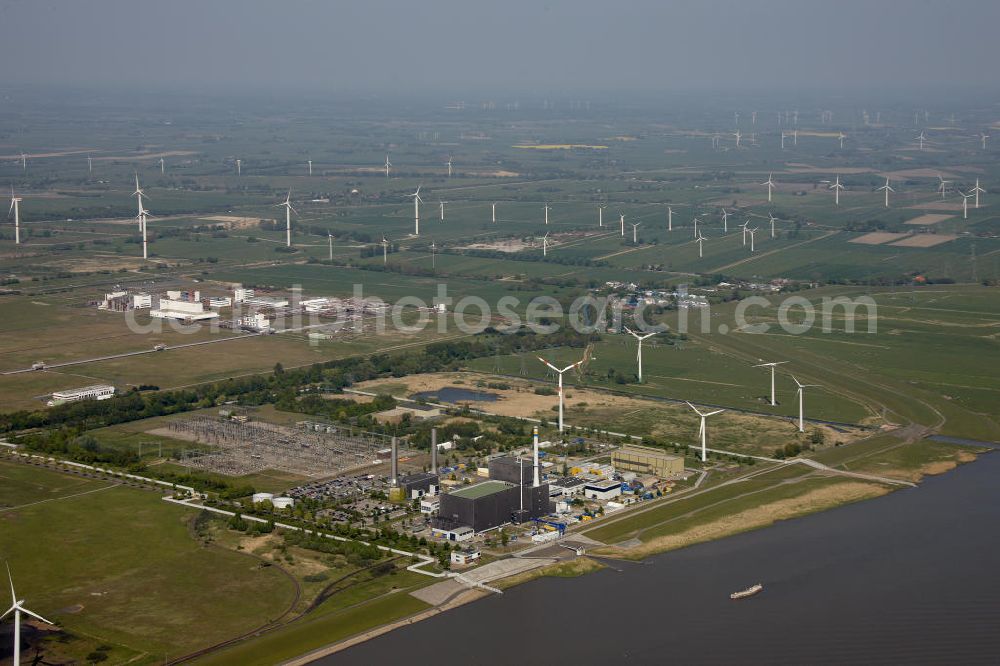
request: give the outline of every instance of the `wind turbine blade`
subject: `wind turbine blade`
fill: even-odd
[[[54,623],[31,611],[27,609],[22,606],[16,606],[21,612],[33,617],[47,624],[55,626],[55,623]]]
[[[705,418],[706,417],[721,413],[725,411],[725,409],[720,409],[704,414]]]
[[[12,603],[15,606],[17,606],[16,594],[13,583],[11,571],[10,572],[9,562],[5,562],[7,570],[10,588],[11,593]]]
[[[18,609],[18,607],[15,603],[15,605],[11,606],[8,610],[1,615],[0,616],[0,621],[12,612]]]

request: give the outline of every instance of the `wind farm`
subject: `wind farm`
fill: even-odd
[[[521,595],[557,630],[607,620],[614,641],[570,641],[558,651],[528,650],[526,663],[621,660],[740,661],[748,644],[787,645],[785,656],[761,648],[761,660],[907,661],[907,654],[990,655],[986,638],[977,653],[946,647],[893,651],[853,623],[873,626],[872,610],[909,618],[884,590],[908,590],[907,570],[850,535],[876,518],[907,544],[915,528],[883,507],[919,507],[930,493],[983,491],[1000,435],[997,324],[1000,319],[1000,150],[990,139],[1000,125],[995,98],[987,83],[937,90],[946,59],[874,67],[866,33],[855,38],[872,75],[845,51],[824,59],[781,51],[806,31],[797,11],[770,25],[752,13],[707,17],[728,65],[707,73],[700,55],[687,86],[656,84],[645,58],[627,59],[621,29],[602,8],[602,40],[580,50],[595,26],[574,19],[581,12],[468,8],[478,23],[427,6],[400,31],[359,5],[351,21],[321,6],[281,34],[297,48],[278,49],[232,5],[231,24],[204,16],[230,48],[198,68],[182,65],[207,48],[185,27],[190,44],[139,80],[130,61],[120,63],[121,87],[35,87],[0,77],[0,187],[11,196],[0,234],[0,545],[12,599],[0,621],[0,663],[381,663],[418,654],[428,635],[448,637],[435,659],[496,664],[510,655],[475,649],[476,627],[515,636],[526,628]],[[661,633],[665,647],[641,636],[618,640],[664,604],[650,589],[667,589],[682,617]],[[978,632],[993,598],[955,610],[950,596],[927,594],[948,618]],[[483,67],[484,25],[503,34],[516,16],[519,48]],[[844,562],[883,562],[885,586],[840,578]],[[809,614],[829,580],[857,596],[862,612],[845,614],[843,599]],[[956,53],[949,77],[983,76],[983,65]],[[598,599],[635,600],[626,621],[600,610]],[[830,634],[847,636],[854,653],[811,648]],[[827,551],[804,562],[784,544],[823,544]],[[801,632],[757,623],[777,615],[801,618]],[[33,52],[7,60],[31,72],[49,62]],[[223,75],[230,78],[181,94],[168,86]],[[670,27],[659,10],[634,8],[650,28]],[[730,594],[760,580],[761,592],[735,605]],[[531,582],[545,576],[586,579],[552,586]],[[699,622],[738,639],[713,642]],[[653,54],[640,30],[628,45]],[[968,580],[941,573],[968,597]],[[100,26],[103,46],[123,36]],[[678,26],[668,44],[693,39]],[[148,47],[129,51],[149,66]],[[666,71],[679,66],[656,47]],[[993,552],[989,537],[971,552]],[[60,27],[74,9],[52,15]]]

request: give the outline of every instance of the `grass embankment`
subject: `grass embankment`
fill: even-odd
[[[159,494],[116,485],[111,481],[86,479],[32,466],[0,461],[0,504],[9,508],[0,508],[0,552],[10,563],[17,588],[33,610],[60,624],[69,640],[48,641],[45,648],[46,660],[81,660],[100,644],[112,648],[106,652],[110,663],[157,663],[246,632],[284,614],[296,596],[295,584],[276,567],[260,567],[260,561],[244,554],[199,544],[191,535],[188,524],[194,515],[162,502]]]
[[[544,567],[520,573],[500,580],[491,584],[500,589],[506,589],[534,580],[545,577],[560,577],[567,578],[580,576],[605,568],[600,562],[588,557],[581,557],[560,562]]]

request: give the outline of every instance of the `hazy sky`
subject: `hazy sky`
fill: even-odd
[[[144,81],[146,88],[273,88],[277,86],[326,92],[516,92],[549,94],[612,90],[670,91],[697,88],[715,89],[807,87],[817,89],[873,88],[888,82],[903,88],[982,85],[997,88],[996,66],[1000,59],[1000,0],[690,0],[496,0],[488,3],[475,0],[0,0],[0,83],[103,86]]]

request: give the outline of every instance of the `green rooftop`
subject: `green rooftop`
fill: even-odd
[[[451,495],[468,499],[476,499],[502,491],[513,486],[513,484],[496,480],[489,480],[457,489],[450,492]]]

